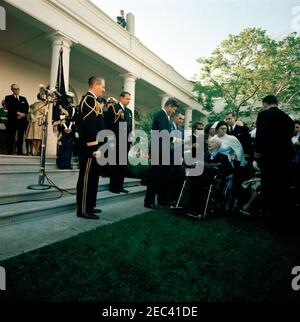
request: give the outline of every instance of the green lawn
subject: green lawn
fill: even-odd
[[[246,221],[236,218],[215,218],[199,221],[166,211],[156,211],[124,220],[14,258],[1,263],[6,269],[8,279],[7,284],[7,292],[0,294],[0,300],[35,301],[222,301],[300,300],[300,292],[291,291],[291,268],[300,264],[300,238],[268,233],[259,222]]]

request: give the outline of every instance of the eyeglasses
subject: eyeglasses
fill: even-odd
[[[19,90],[21,88],[12,88],[12,90]]]

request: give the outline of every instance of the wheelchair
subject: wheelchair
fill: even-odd
[[[204,206],[202,211],[196,214],[191,213],[188,211],[185,215],[199,219],[203,219],[209,216],[217,215],[226,212],[230,211],[231,206],[233,198],[232,190],[233,178],[233,173],[225,176],[218,171],[219,169],[217,165],[208,164],[210,165],[205,164],[205,168],[212,170],[205,186],[203,186],[202,192],[199,196],[199,198],[203,198],[200,203]],[[171,209],[186,210],[188,201],[187,203],[185,199],[190,199],[188,198],[184,198],[187,190],[191,189],[191,182],[192,178],[188,174],[189,170],[187,167],[187,173],[180,192],[177,202],[175,206],[171,207]]]

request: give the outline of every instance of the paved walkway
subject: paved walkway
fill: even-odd
[[[97,204],[104,212],[100,216],[100,220],[88,220],[76,217],[75,213],[69,211],[58,215],[43,217],[0,227],[0,261],[47,245],[96,228],[108,224],[149,211],[149,209],[143,207],[143,196],[133,196],[132,198],[113,203],[108,203],[104,205]]]

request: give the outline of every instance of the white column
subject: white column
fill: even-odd
[[[171,96],[165,93],[159,96],[161,96],[161,108],[163,108],[166,102]]]
[[[129,92],[131,95],[131,101],[129,105],[128,106],[132,112],[132,127],[134,131],[135,125],[134,111],[135,109],[135,87],[137,76],[134,75],[130,73],[127,73],[122,75],[124,77],[124,81],[123,90]]]
[[[192,108],[190,107],[186,107],[185,110],[185,122],[184,129],[187,130],[191,130],[192,128]]]
[[[70,55],[70,49],[72,45],[72,41],[69,39],[58,33],[56,33],[49,36],[52,40],[52,56],[50,76],[50,89],[54,89],[56,84],[57,78],[59,59],[60,54],[59,54],[61,47],[63,50],[63,64],[64,74],[65,88],[68,92],[69,84],[69,77]],[[53,131],[52,120],[52,105],[49,110],[48,118],[47,139],[47,144],[46,155],[50,156],[55,156],[57,147],[57,138]]]
[[[128,13],[126,16],[127,26],[127,31],[131,33],[133,36],[135,33],[135,17],[132,13]]]

